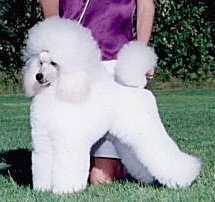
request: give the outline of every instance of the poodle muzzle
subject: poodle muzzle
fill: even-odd
[[[56,62],[52,61],[49,52],[45,51],[44,51],[39,54],[39,63],[40,67],[38,73],[36,73],[35,78],[39,84],[41,84],[43,86],[48,86],[53,82],[55,81],[58,76],[59,68],[60,68],[58,64]]]

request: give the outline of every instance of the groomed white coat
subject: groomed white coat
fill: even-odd
[[[30,29],[28,38],[26,42],[25,57],[27,61],[24,70],[24,86],[27,96],[33,96],[30,115],[32,132],[32,160],[33,188],[37,190],[48,190],[59,194],[80,191],[86,187],[89,173],[91,146],[108,131],[112,134],[111,138],[116,147],[123,162],[131,175],[138,180],[145,183],[151,183],[155,179],[165,186],[172,188],[189,186],[198,176],[200,169],[200,161],[196,158],[182,152],[176,144],[168,135],[160,119],[154,95],[148,90],[135,87],[143,87],[146,83],[143,73],[149,68],[155,68],[157,58],[152,49],[143,45],[141,50],[141,45],[136,42],[132,42],[119,53],[119,59],[114,77],[108,74],[101,62],[100,51],[89,30],[70,20],[53,17],[40,22]],[[144,55],[135,57],[139,52]],[[132,64],[132,53],[135,58]],[[141,64],[145,64],[142,69],[140,68]]]

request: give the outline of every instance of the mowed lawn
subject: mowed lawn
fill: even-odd
[[[50,202],[61,201],[59,202],[76,201],[93,202],[100,201],[121,202],[119,201],[138,202],[142,201],[145,202],[180,202],[184,201],[193,202],[215,202],[215,89],[200,89],[202,90],[192,89],[194,90],[166,91],[161,91],[155,92],[160,113],[165,126],[170,135],[178,144],[182,150],[198,157],[202,160],[202,168],[200,176],[192,186],[188,188],[172,190],[164,187],[140,184],[135,182],[123,181],[119,181],[109,185],[92,186],[88,186],[86,190],[80,193],[58,196],[48,192],[44,193],[33,191],[31,187],[31,142],[29,120],[29,112],[30,100],[21,95],[0,95],[0,202],[35,202]]]

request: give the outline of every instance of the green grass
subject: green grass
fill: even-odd
[[[155,92],[161,116],[168,131],[171,136],[180,146],[183,150],[201,158],[203,165],[200,176],[194,184],[190,188],[173,190],[162,187],[148,186],[141,185],[137,183],[125,181],[123,182],[115,182],[110,185],[92,186],[88,186],[84,192],[80,193],[57,196],[51,193],[44,193],[33,191],[30,186],[31,181],[30,160],[30,148],[31,150],[29,119],[29,110],[30,100],[21,95],[1,95],[0,98],[0,202],[9,202],[13,201],[22,202],[51,202],[58,201],[62,202],[73,201],[83,201],[85,202],[108,201],[112,202],[117,201],[134,201],[138,202],[142,201],[151,202],[186,202],[211,202],[215,200],[215,158],[215,141],[214,137],[215,131],[215,89],[190,90],[166,91],[159,91]]]

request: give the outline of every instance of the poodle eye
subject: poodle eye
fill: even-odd
[[[43,64],[41,60],[40,63],[41,67]]]
[[[52,61],[51,60],[51,65],[56,66],[57,66],[57,63],[56,63]]]

